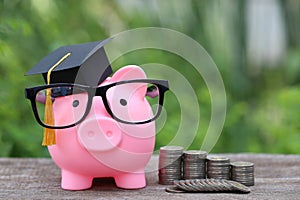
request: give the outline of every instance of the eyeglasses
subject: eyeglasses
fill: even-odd
[[[31,101],[32,109],[37,122],[44,127],[55,129],[62,129],[72,127],[82,122],[90,112],[92,105],[93,99],[96,95],[102,97],[103,104],[108,114],[114,119],[119,122],[129,124],[145,124],[157,119],[161,112],[164,98],[164,93],[169,89],[168,85],[168,81],[164,80],[136,79],[138,80],[134,80],[122,81],[98,87],[93,87],[81,85],[64,83],[44,85],[25,89],[25,97]],[[53,103],[53,110],[64,114],[57,115],[57,112],[54,116],[54,124],[48,124],[44,118],[46,94],[51,89],[51,99]]]

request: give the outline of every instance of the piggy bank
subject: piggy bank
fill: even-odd
[[[56,129],[56,145],[48,146],[49,153],[56,164],[61,170],[61,188],[68,190],[81,190],[90,188],[92,185],[93,178],[102,177],[113,177],[117,186],[121,188],[130,189],[142,188],[146,186],[145,175],[144,170],[153,152],[155,141],[155,123],[152,121],[148,123],[140,124],[133,124],[121,123],[117,121],[109,115],[103,103],[103,99],[99,96],[94,96],[90,110],[88,114],[80,124],[70,128]],[[107,95],[107,100],[109,105],[114,104],[122,109],[125,105],[130,112],[124,114],[136,113],[133,117],[140,117],[135,115],[152,115],[150,105],[145,99],[146,87],[142,87],[137,90],[134,86],[127,86],[125,85]],[[76,109],[80,109],[83,94],[79,92],[63,97],[57,97],[53,103],[53,111],[56,124],[64,120],[71,120],[76,117]],[[98,86],[102,86],[121,81],[135,79],[146,79],[146,75],[140,67],[131,65],[122,68],[115,72],[113,76],[108,78]]]

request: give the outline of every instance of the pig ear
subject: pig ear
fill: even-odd
[[[133,65],[130,65],[123,67],[116,72],[115,73],[110,80],[111,82],[115,82],[125,80],[141,79],[145,79],[146,77],[146,75],[142,68],[138,67],[140,66]]]
[[[138,67],[140,66],[133,65],[130,65],[123,67],[116,72],[112,77],[110,80],[110,82],[115,82],[127,80],[146,79],[146,75],[142,68]],[[145,97],[147,89],[147,84],[143,84],[142,88],[141,85],[132,85],[129,87],[127,87],[127,89],[125,93],[130,93],[133,91],[134,91],[136,92],[134,93],[143,98]],[[122,90],[123,92],[126,90]],[[121,90],[120,93],[122,93]]]

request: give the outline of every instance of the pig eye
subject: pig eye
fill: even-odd
[[[74,100],[72,104],[73,107],[77,107],[79,105],[79,101],[78,100]]]
[[[126,106],[127,105],[127,101],[124,99],[120,99],[120,103],[122,106]]]

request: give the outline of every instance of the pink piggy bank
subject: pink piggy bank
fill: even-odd
[[[148,84],[142,83],[133,83],[129,84],[121,84],[111,88],[106,91],[106,98],[104,103],[103,96],[95,95],[92,99],[90,110],[81,122],[75,126],[68,128],[60,129],[56,129],[56,145],[48,146],[48,149],[53,160],[61,169],[61,188],[68,190],[81,190],[90,188],[94,177],[113,177],[117,186],[121,188],[131,189],[142,188],[146,186],[145,175],[144,170],[153,152],[155,141],[155,124],[153,120],[150,120],[146,123],[134,123],[141,120],[151,118],[154,114],[150,104],[145,97],[148,91]],[[83,92],[74,92],[70,95],[57,97],[53,103],[53,110],[55,122],[63,124],[66,121],[73,121],[80,117],[86,108],[86,94]],[[105,86],[116,82],[120,82],[128,80],[139,80],[143,79],[147,80],[144,71],[138,66],[131,65],[119,69],[113,76],[108,78],[98,86]],[[122,123],[122,121],[128,121],[132,123]],[[108,113],[106,106],[110,108]]]

